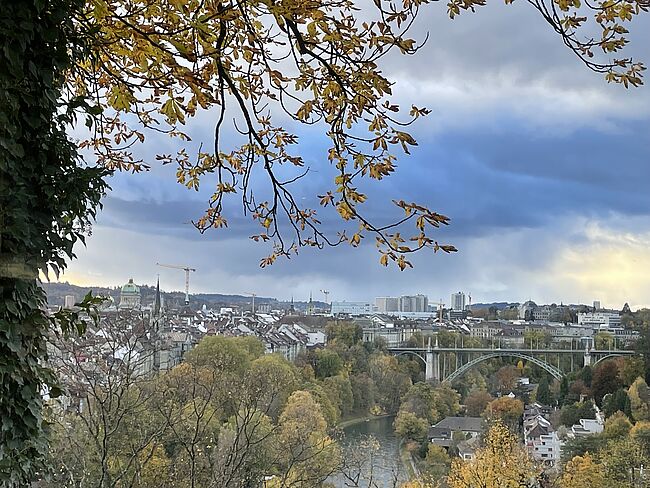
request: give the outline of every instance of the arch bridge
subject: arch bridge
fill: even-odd
[[[404,355],[410,355],[418,358],[425,366],[425,380],[453,382],[475,366],[486,360],[502,357],[515,357],[537,365],[559,380],[565,375],[560,366],[560,356],[565,355],[572,355],[572,362],[575,355],[582,355],[582,366],[595,365],[606,359],[613,357],[634,355],[634,351],[624,350],[605,350],[585,349],[584,351],[573,349],[527,349],[475,348],[439,347],[436,337],[436,344],[432,348],[430,338],[426,347],[419,348],[405,347],[398,347],[388,348],[389,352],[397,356]],[[453,353],[456,358],[456,366],[447,368],[446,361],[442,369],[440,361],[445,353]],[[548,359],[549,356],[557,356],[557,365],[552,364]]]

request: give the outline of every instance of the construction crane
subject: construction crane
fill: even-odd
[[[322,292],[325,297],[325,303],[328,304],[328,297],[330,293],[328,290],[319,290]]]
[[[190,272],[195,272],[196,269],[185,266],[173,265],[158,263],[155,264],[158,266],[165,267],[167,268],[185,270],[185,305],[189,305],[189,284]]]

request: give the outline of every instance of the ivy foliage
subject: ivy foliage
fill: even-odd
[[[84,53],[84,40],[73,33],[70,15],[81,8],[84,2],[77,0],[18,0],[3,3],[0,12],[0,487],[27,486],[43,468],[42,459],[47,450],[46,427],[42,419],[43,393],[48,391],[52,397],[58,393],[55,377],[45,366],[47,333],[60,317],[65,333],[78,318],[64,313],[49,315],[45,310],[46,297],[37,280],[39,270],[59,273],[65,266],[65,260],[74,257],[73,245],[83,240],[107,187],[105,180],[108,170],[84,165],[74,144],[67,138],[65,128],[74,121],[70,105],[83,106],[83,99],[66,100],[61,88],[67,72]],[[84,307],[92,305],[93,297],[87,297]]]

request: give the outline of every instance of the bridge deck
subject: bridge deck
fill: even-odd
[[[442,347],[436,348],[432,347],[430,352],[457,352],[478,353],[511,352],[523,354],[566,354],[571,353],[575,354],[584,353],[584,349],[540,349],[510,348],[448,348]],[[609,354],[632,355],[636,354],[634,350],[625,350],[614,349],[610,350],[589,350],[590,354]],[[425,353],[429,350],[425,347],[421,348],[403,347],[389,347],[388,351],[394,353],[404,352]]]

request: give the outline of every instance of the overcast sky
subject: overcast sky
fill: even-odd
[[[257,229],[245,219],[233,219],[230,231],[201,235],[187,222],[202,215],[205,195],[189,191],[174,182],[174,167],[157,167],[148,175],[118,175],[111,179],[112,190],[85,249],[81,246],[63,279],[77,284],[118,285],[133,277],[137,283],[154,283],[159,272],[163,289],[182,289],[183,273],[156,267],[156,261],[197,267],[190,284],[193,292],[238,293],[251,292],[280,299],[322,297],[320,289],[330,290],[330,300],[373,300],[376,296],[424,293],[433,301],[449,302],[450,293],[460,290],[471,293],[473,302],[534,300],[539,303],[590,303],[593,299],[619,309],[627,300],[633,308],[650,304],[650,88],[628,89],[606,83],[601,75],[589,72],[525,2],[508,6],[495,2],[473,14],[464,14],[452,22],[445,15],[445,4],[426,5],[413,33],[420,39],[429,30],[430,42],[414,57],[391,57],[380,67],[397,85],[392,89],[398,102],[432,108],[432,114],[412,129],[419,143],[409,158],[401,158],[397,173],[384,181],[374,210],[382,211],[381,196],[423,202],[452,218],[452,225],[435,236],[442,242],[453,243],[460,251],[453,255],[422,254],[413,259],[415,269],[402,272],[380,266],[374,246],[316,251],[305,250],[297,257],[263,270],[257,264],[269,251],[246,238]],[[301,151],[314,171],[304,194],[320,191],[328,172],[321,138],[303,131]],[[650,63],[650,23],[647,18],[633,24],[632,46],[628,53]],[[188,127],[195,141],[209,140],[213,115],[206,113]],[[158,151],[174,152],[181,143],[152,139],[142,152],[149,159]]]

